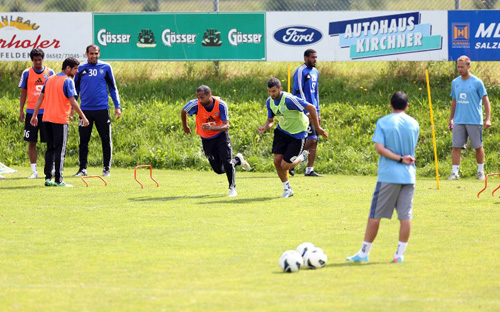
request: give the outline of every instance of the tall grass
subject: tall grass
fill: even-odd
[[[257,171],[273,171],[271,148],[272,132],[257,136],[257,129],[266,119],[265,101],[267,97],[266,82],[273,75],[282,79],[284,91],[287,87],[287,64],[278,62],[247,63],[239,62],[222,62],[217,75],[212,62],[169,63],[115,62],[113,66],[122,100],[123,119],[113,121],[113,166],[127,167],[148,163],[160,168],[211,170],[201,150],[200,140],[196,135],[188,136],[182,132],[180,112],[184,104],[195,96],[195,90],[201,84],[206,84],[229,104],[231,135],[234,152],[242,152]],[[433,150],[425,76],[425,69],[429,69],[434,112],[438,157],[442,175],[449,174],[451,146],[451,134],[447,129],[450,99],[449,95],[451,80],[457,75],[452,62],[327,62],[318,64],[320,75],[320,95],[322,124],[329,132],[329,139],[320,141],[315,169],[321,173],[376,174],[377,157],[371,141],[376,120],[390,112],[388,102],[392,93],[401,89],[409,95],[410,105],[408,112],[420,122],[421,133],[416,155],[419,175],[434,176]],[[22,139],[23,125],[19,120],[19,92],[17,85],[21,73],[30,63],[2,63],[0,74],[0,161],[8,165],[28,166],[27,145]],[[484,132],[487,171],[498,171],[500,164],[495,152],[500,144],[500,133],[495,124],[500,78],[495,70],[499,63],[473,63],[472,72],[485,81],[492,105],[493,127]],[[77,124],[72,122],[66,160],[68,165],[76,165],[78,161],[78,139]],[[91,166],[100,166],[103,161],[99,138],[94,128],[90,147],[89,162]],[[475,172],[474,151],[467,150],[463,155],[462,175],[471,177]],[[61,63],[46,63],[50,67],[59,70]],[[45,147],[40,143],[39,154],[43,155]],[[194,130],[194,117],[188,121]],[[300,65],[292,62],[292,67]]]

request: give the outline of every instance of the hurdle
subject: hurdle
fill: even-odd
[[[86,185],[87,188],[89,186],[86,180],[86,179],[91,178],[97,178],[103,181],[104,182],[104,186],[107,186],[107,182],[100,176],[82,176],[81,178],[82,180]]]
[[[144,186],[143,185],[137,178],[137,170],[138,168],[149,167],[150,171],[150,176],[151,180],[152,180],[156,183],[157,187],[159,187],[159,183],[153,178],[152,174],[152,170],[153,170],[151,165],[139,165],[135,167],[134,174],[134,178],[138,184],[139,183],[141,185],[141,189],[143,189]]]
[[[500,173],[490,173],[485,175],[485,186],[477,195],[478,199],[482,192],[486,190],[487,186],[488,177],[490,176],[494,176],[496,175],[500,177]],[[492,191],[492,196],[494,196],[494,194],[499,188],[500,190],[500,185]]]

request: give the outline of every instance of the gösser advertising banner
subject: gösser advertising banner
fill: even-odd
[[[45,60],[63,60],[70,56],[75,57],[80,60],[85,58],[85,50],[88,45],[92,43],[92,33],[91,29],[92,13],[32,13],[0,12],[0,60],[5,61],[23,61],[30,60],[29,53],[34,48],[41,48],[45,53]]]
[[[462,55],[467,55],[474,61],[500,61],[500,11],[496,10],[490,10],[486,11],[448,11],[449,35],[449,60],[456,60]]]
[[[101,47],[101,59],[114,60],[265,60],[265,13],[218,13],[142,14],[95,14],[94,16],[94,43]]]
[[[267,51],[268,61],[303,61],[303,53],[308,47],[317,50],[319,61],[348,61],[352,60],[375,61],[413,61],[448,60],[447,21],[447,11],[413,11],[409,12],[373,11],[363,11],[355,12],[340,11],[336,12],[269,12],[266,17]]]

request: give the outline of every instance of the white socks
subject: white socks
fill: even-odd
[[[291,189],[289,181],[285,181],[287,182],[282,182],[285,190],[290,189]]]
[[[305,175],[306,174],[308,174],[313,171],[313,167],[306,167]]]
[[[31,166],[32,173],[33,172],[37,172],[37,164],[36,163],[32,163]]]
[[[368,256],[372,245],[372,243],[367,242],[363,241],[362,246],[358,254],[360,257],[364,257]]]
[[[395,256],[395,258],[398,258],[404,256],[404,253],[408,243],[407,242],[405,243],[400,241],[398,244],[398,247]]]
[[[459,174],[459,165],[452,165],[452,170],[453,174],[459,175],[457,174]]]
[[[484,172],[484,163],[482,164],[477,164],[478,166],[478,168],[477,172]]]

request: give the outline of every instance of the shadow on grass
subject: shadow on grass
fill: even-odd
[[[278,198],[276,197],[269,197],[249,198],[244,198],[240,199],[228,198],[226,195],[226,200],[212,201],[209,203],[218,204],[244,204],[254,202],[260,202],[272,200]]]
[[[0,187],[0,189],[7,190],[26,189],[32,189],[37,187],[39,186],[14,186],[8,187],[8,186],[6,187]],[[39,187],[45,187],[42,183]]]
[[[174,200],[191,199],[199,199],[201,198],[206,199],[211,198],[220,197],[220,195],[197,195],[195,196],[177,196],[157,197],[145,197],[133,198],[129,198],[129,200],[134,201],[140,202],[157,201],[170,201]]]

